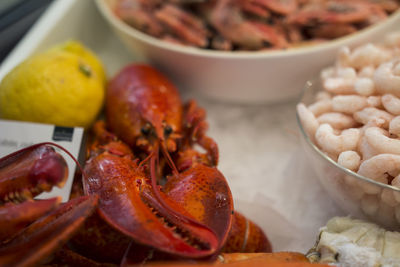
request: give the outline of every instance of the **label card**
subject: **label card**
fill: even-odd
[[[77,160],[79,155],[84,129],[79,127],[72,128],[68,127],[61,127],[52,125],[26,122],[4,120],[0,120],[0,158],[25,147],[42,142],[53,142],[67,149]],[[68,165],[68,179],[63,188],[54,187],[51,192],[44,192],[35,198],[42,199],[58,196],[61,196],[63,202],[69,201],[69,199],[76,166],[75,162],[65,153],[61,150],[55,147],[52,147],[64,157]]]

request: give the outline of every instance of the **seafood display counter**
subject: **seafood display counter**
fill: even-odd
[[[198,104],[206,109],[209,123],[209,135],[213,137],[219,145],[220,153],[219,168],[228,181],[233,194],[236,210],[246,211],[247,216],[259,224],[268,235],[276,251],[285,250],[304,251],[313,245],[315,238],[315,230],[326,222],[331,216],[343,214],[323,192],[302,154],[295,116],[295,101],[280,105],[254,106],[226,105],[208,100],[184,88],[179,88],[184,99],[195,98]],[[141,55],[132,56],[117,39],[99,13],[93,1],[66,1],[61,0],[54,3],[22,41],[3,63],[0,70],[0,80],[14,67],[32,53],[43,51],[53,45],[69,39],[79,40],[98,54],[103,61],[110,78],[123,66],[129,63],[142,61]]]
[[[299,98],[284,103],[264,105],[230,105],[212,101],[187,88],[177,88],[183,100],[195,99],[198,105],[206,110],[209,127],[207,135],[213,138],[219,147],[219,161],[218,168],[226,179],[232,193],[235,210],[243,213],[262,228],[273,245],[273,251],[296,251],[304,253],[314,245],[317,235],[317,230],[333,216],[346,216],[346,212],[342,211],[324,191],[304,154],[301,144],[302,137],[296,121],[296,104]],[[0,80],[27,57],[70,39],[78,40],[97,54],[104,63],[108,78],[117,77],[122,68],[131,64],[145,61],[141,54],[132,55],[116,37],[97,9],[93,1],[69,0],[57,0],[2,64],[0,70]],[[75,200],[71,205],[75,204],[83,209],[98,201],[95,197]],[[85,191],[96,191],[96,181],[88,179]],[[154,167],[155,156],[151,152],[146,160],[150,159]],[[95,152],[94,158],[105,151]],[[162,152],[168,154],[167,144]],[[168,166],[171,160],[167,159],[164,163]],[[113,146],[115,154],[121,153]],[[196,227],[203,228],[201,224],[195,223]],[[152,246],[143,238],[143,243]],[[107,197],[112,193],[103,192]],[[114,216],[113,211],[106,216]],[[299,92],[303,86],[299,83]],[[143,197],[143,203],[148,205]],[[152,179],[156,174],[152,173]]]

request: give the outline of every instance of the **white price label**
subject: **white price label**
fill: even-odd
[[[67,149],[77,160],[79,155],[84,129],[79,127],[72,128],[66,127],[60,127],[53,125],[16,121],[0,120],[0,157],[5,156],[15,151],[31,145],[43,142],[53,142]],[[51,192],[43,193],[36,197],[40,199],[48,198],[57,196],[61,196],[63,202],[69,201],[69,199],[76,166],[75,162],[68,155],[58,148],[54,147],[56,151],[63,155],[68,165],[68,170],[69,172],[68,179],[63,188],[54,187]]]

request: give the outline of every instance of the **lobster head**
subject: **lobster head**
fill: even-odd
[[[146,65],[129,65],[112,79],[107,89],[106,108],[107,125],[111,131],[122,139],[126,143],[134,148],[138,148],[148,153],[154,150],[154,146],[160,142],[164,142],[169,152],[176,151],[176,140],[180,137],[182,120],[182,103],[178,92],[174,85],[163,75],[155,69]]]

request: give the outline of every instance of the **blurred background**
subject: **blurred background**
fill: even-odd
[[[54,0],[0,0],[0,64],[8,54],[46,9]]]

